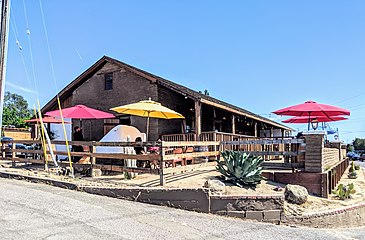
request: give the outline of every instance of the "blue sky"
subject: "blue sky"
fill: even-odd
[[[28,43],[23,0],[12,0],[12,17],[9,41],[7,78],[6,89],[25,96],[32,106],[35,101],[35,95],[27,92],[34,89],[32,67],[30,55],[30,46],[33,54],[35,75],[38,88],[38,97],[42,105],[49,101],[55,94],[105,54],[195,90],[208,90],[212,96],[277,121],[286,119],[269,113],[278,109],[310,100],[342,107],[351,110],[350,120],[329,124],[333,128],[339,128],[341,140],[347,142],[357,137],[365,138],[365,88],[363,82],[365,75],[365,16],[362,12],[365,8],[365,1],[247,1],[187,0],[183,1],[159,0],[152,1],[124,0],[52,0],[42,1],[43,9],[56,77],[56,85],[53,79],[41,14],[39,0],[24,0],[31,34],[31,47]],[[30,83],[27,79],[20,52],[16,44],[16,35],[21,45],[25,63],[30,76]],[[289,124],[295,129],[306,129],[306,124]]]

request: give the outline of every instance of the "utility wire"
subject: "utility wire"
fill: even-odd
[[[365,95],[365,92],[358,94],[344,99],[342,100],[337,101],[337,102],[332,103],[332,104],[336,104],[344,102],[358,97],[364,95]]]
[[[69,161],[70,170],[73,177],[74,177],[74,173],[72,164],[70,151],[67,136],[66,129],[63,116],[60,99],[59,97],[59,93],[57,85],[56,79],[52,57],[47,30],[42,4],[41,0],[39,0],[40,9],[42,18],[43,26],[45,34],[49,57],[53,78],[57,94],[57,100],[58,106],[60,113],[65,140],[66,144],[67,153]]]
[[[33,79],[35,91],[38,93],[38,89],[37,85],[36,80],[35,70],[32,50],[31,37],[31,33],[29,27],[28,20],[28,16],[27,14],[25,0],[23,0],[23,5],[25,17],[26,25],[26,33],[28,37],[29,50],[30,54],[31,65],[32,67]],[[37,101],[38,99],[38,94],[37,95]]]
[[[13,8],[9,9],[11,10],[10,18],[11,22],[11,28],[15,38],[17,47],[18,47],[19,53],[20,54],[22,63],[25,71],[25,76],[26,74],[27,81],[30,87],[31,88],[32,88],[32,84],[30,79],[27,67],[25,61],[24,55],[22,49],[23,51],[23,48],[20,43],[19,40],[18,35],[19,37],[17,27],[14,15],[15,15]],[[35,94],[38,94],[36,93],[38,92],[34,91]]]

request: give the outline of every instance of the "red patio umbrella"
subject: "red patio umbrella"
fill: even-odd
[[[62,120],[58,119],[54,118],[56,117],[48,116],[46,116],[42,118],[43,123],[62,124]],[[40,119],[38,118],[33,119],[25,120],[25,122],[36,123],[40,123]],[[65,122],[67,121],[63,122],[66,124],[70,124],[70,122]]]
[[[101,111],[96,109],[90,108],[84,105],[78,105],[71,107],[62,109],[62,114],[64,118],[85,119],[99,119],[110,118],[114,118],[114,115],[106,112]],[[59,110],[56,110],[48,112],[44,115],[47,115],[55,117],[60,117],[60,112]]]
[[[102,111],[88,107],[84,105],[75,105],[75,106],[67,108],[62,109],[62,116],[65,118],[80,119],[80,127],[82,127],[82,119],[101,119],[112,118],[116,117],[113,114]],[[58,110],[48,112],[44,114],[47,115],[55,117],[60,117],[60,111]],[[91,124],[90,126],[90,135],[91,133]]]
[[[334,106],[323,104],[318,103],[313,101],[306,101],[305,103],[296,105],[278,110],[273,112],[273,113],[278,115],[299,116],[307,116],[308,128],[309,131],[309,125],[311,120],[311,116],[321,116],[326,117],[330,119],[334,116],[345,115],[350,115],[350,111],[349,111],[345,109]]]
[[[330,118],[329,118],[325,116],[311,116],[310,119],[310,121],[316,120],[319,122],[327,122],[336,121],[347,120],[349,119],[344,117],[338,116],[334,116]],[[307,123],[308,121],[308,117],[294,117],[282,121],[282,122],[287,123]]]

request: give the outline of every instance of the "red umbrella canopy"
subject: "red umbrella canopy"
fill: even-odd
[[[63,109],[62,110],[62,114],[64,118],[83,119],[99,119],[110,118],[114,118],[114,115],[109,113],[98,110],[82,105],[78,105],[71,107]],[[53,111],[47,112],[46,115],[57,117],[60,117],[60,112],[59,110],[55,110]]]
[[[60,124],[62,123],[62,120],[58,119],[54,118],[56,117],[48,116],[46,116],[42,118],[43,123],[47,123]],[[38,118],[34,119],[26,120],[24,121],[27,122],[34,123],[32,122],[40,123],[40,119]],[[63,122],[66,124],[70,124],[70,122],[65,122],[67,121]]]
[[[347,120],[349,119],[344,117],[338,116],[327,117],[325,116],[311,116],[309,121],[316,120],[319,122],[327,122],[336,121]],[[282,122],[287,123],[308,123],[309,117],[305,116],[306,117],[295,117],[288,119],[282,121]]]
[[[299,116],[326,116],[326,117],[342,115],[350,115],[350,111],[345,109],[329,105],[323,104],[318,103],[313,101],[306,101],[305,103],[296,105],[278,110],[273,112],[273,113],[278,115]],[[307,120],[308,122],[308,117]]]

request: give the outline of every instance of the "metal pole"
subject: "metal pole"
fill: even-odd
[[[148,134],[149,130],[149,122],[150,118],[149,115],[150,117],[150,112],[148,112],[147,122],[146,137],[146,141],[148,141],[148,140],[149,132]]]
[[[9,22],[10,8],[10,0],[2,0],[1,3],[1,13],[0,34],[0,132],[2,136],[2,128],[4,97],[5,84],[6,70],[7,55],[8,45]]]

